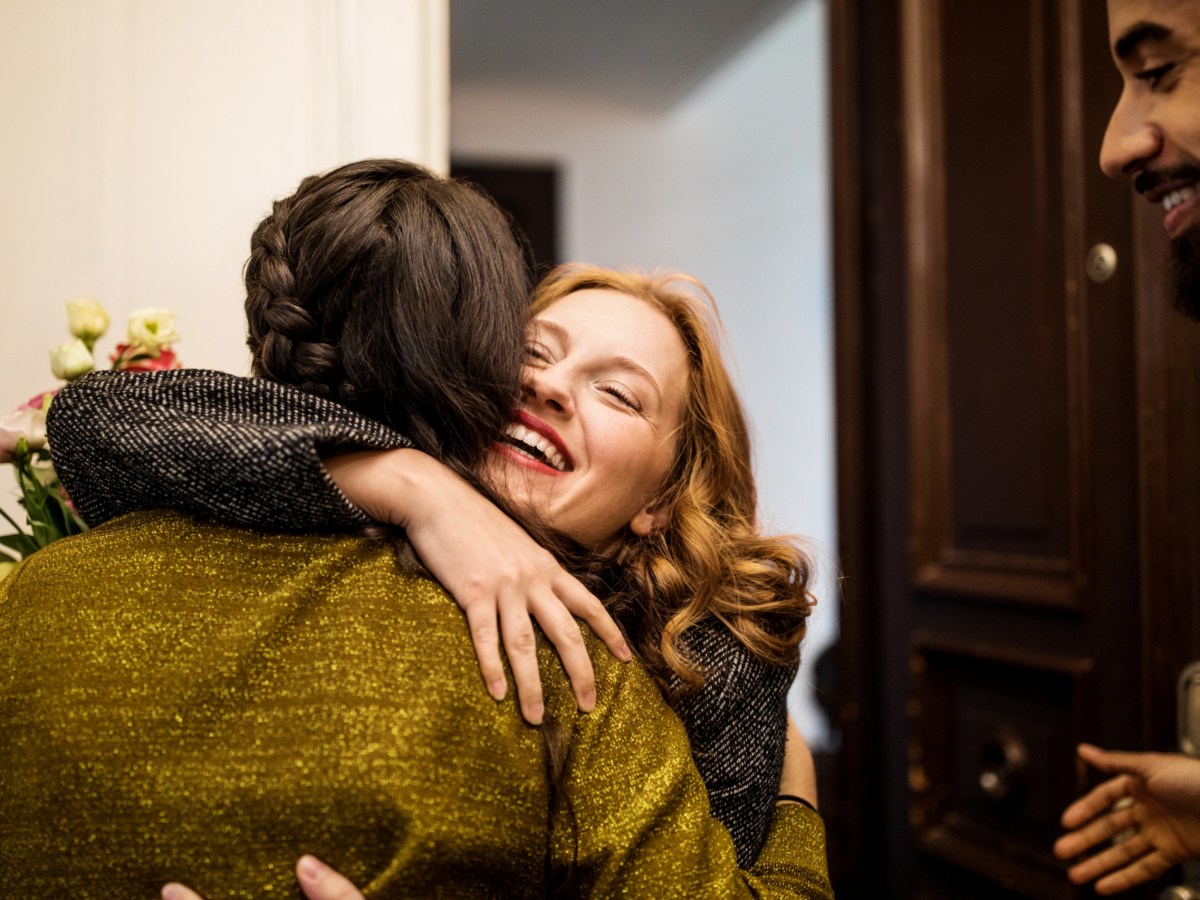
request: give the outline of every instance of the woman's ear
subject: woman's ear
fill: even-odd
[[[671,508],[665,504],[656,506],[647,506],[634,515],[629,526],[633,533],[640,537],[648,537],[652,534],[664,528],[669,524],[671,516]]]

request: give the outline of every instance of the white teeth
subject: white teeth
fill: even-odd
[[[532,453],[528,454],[540,459],[559,471],[567,471],[566,461],[556,446],[543,436],[519,423],[512,423],[504,430],[507,436],[520,444],[538,451],[539,456]]]
[[[1186,187],[1172,192],[1163,198],[1161,202],[1165,212],[1169,212],[1175,207],[1181,204],[1192,197],[1195,193],[1195,188],[1191,187]]]

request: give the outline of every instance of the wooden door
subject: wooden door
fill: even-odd
[[[1173,680],[1188,657],[1200,656],[1197,533],[1197,477],[1200,341],[1158,295],[1158,226],[1132,207],[1129,187],[1103,178],[1096,157],[1118,81],[1108,57],[1104,7],[1090,0],[835,0],[831,8],[839,426],[839,489],[845,598],[838,668],[841,749],[832,762],[831,853],[840,896],[1071,898],[1088,894],[1071,886],[1051,852],[1061,809],[1089,782],[1073,756],[1081,739],[1116,747],[1169,747],[1173,730]],[[1112,273],[1097,262],[1102,243],[1116,259]]]

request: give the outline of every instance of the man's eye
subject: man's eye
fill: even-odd
[[[1175,63],[1167,63],[1162,65],[1136,73],[1135,77],[1139,80],[1149,85],[1152,89],[1157,87],[1165,76],[1174,69]]]

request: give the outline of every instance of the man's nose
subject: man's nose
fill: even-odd
[[[1100,155],[1100,165],[1105,174],[1113,178],[1137,173],[1162,150],[1162,138],[1159,129],[1142,115],[1136,104],[1129,101],[1124,94],[1112,114],[1105,133]]]

